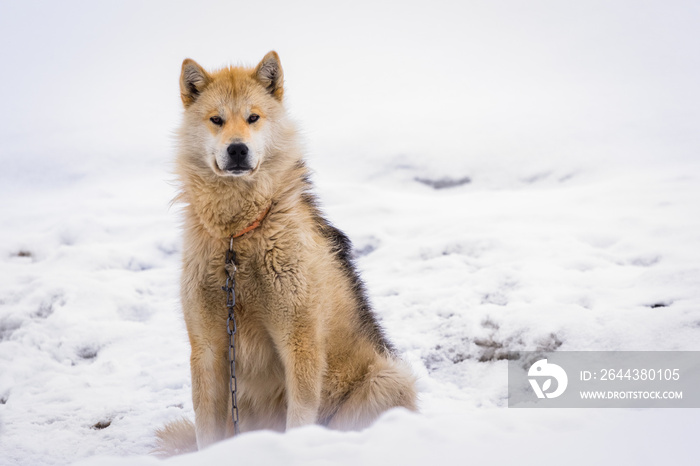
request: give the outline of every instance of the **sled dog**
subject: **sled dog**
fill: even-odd
[[[416,410],[415,378],[388,341],[370,307],[364,286],[354,267],[349,239],[323,217],[314,194],[296,129],[284,110],[283,73],[278,54],[271,50],[255,68],[230,67],[209,73],[190,58],[182,63],[180,87],[184,116],[178,136],[179,147],[176,164],[181,190],[176,200],[183,204],[184,228],[181,286],[181,302],[191,347],[191,378],[195,421],[175,421],[158,431],[160,453],[167,454],[202,449],[233,434],[226,296],[222,288],[226,281],[226,254],[230,246],[235,250],[235,337],[237,389],[240,432],[266,428],[279,431],[315,423],[344,431],[367,427],[383,412],[396,406]]]

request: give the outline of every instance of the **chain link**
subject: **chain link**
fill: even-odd
[[[230,386],[232,405],[232,419],[234,427],[234,435],[239,434],[239,416],[237,400],[237,383],[235,367],[236,360],[235,337],[237,329],[234,312],[235,302],[235,283],[236,261],[236,254],[233,248],[233,234],[230,239],[229,249],[227,250],[225,259],[226,283],[222,288],[226,293],[226,306],[228,310],[227,327],[227,332],[230,338],[229,343],[228,357],[230,366]]]

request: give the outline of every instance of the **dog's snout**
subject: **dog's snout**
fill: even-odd
[[[227,147],[227,151],[229,158],[226,168],[229,171],[237,172],[251,170],[250,162],[248,158],[249,153],[249,149],[247,145],[243,143],[232,143]]]
[[[243,157],[247,156],[248,152],[248,146],[242,143],[233,143],[228,146],[227,151],[232,158],[237,157]]]

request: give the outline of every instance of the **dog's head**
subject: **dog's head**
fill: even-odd
[[[181,131],[181,135],[191,157],[195,157],[198,165],[203,169],[208,168],[221,177],[251,176],[258,170],[275,138],[275,132],[279,130],[279,121],[285,116],[282,105],[283,89],[283,73],[277,53],[271,50],[255,68],[231,67],[209,73],[190,58],[183,61],[180,82],[181,98],[185,108],[185,120]]]

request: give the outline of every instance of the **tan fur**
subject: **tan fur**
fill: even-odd
[[[295,128],[284,111],[282,72],[276,52],[270,52],[256,68],[228,68],[208,74],[192,60],[184,60],[181,81],[181,95],[185,110],[176,165],[182,186],[179,200],[184,203],[184,238],[181,300],[191,346],[191,364],[196,443],[201,449],[232,434],[225,296],[220,286],[225,282],[224,259],[230,236],[252,224],[271,204],[271,209],[258,228],[233,241],[237,255],[236,292],[238,402],[241,432],[259,429],[283,430],[317,422],[339,430],[364,428],[386,410],[398,406],[416,410],[414,376],[392,352],[364,301],[363,289],[343,247],[344,236],[324,220],[314,203]],[[245,176],[229,176],[212,161],[217,149],[234,141],[249,144],[256,149],[257,165]],[[161,453],[185,450],[193,438],[186,423],[180,422],[159,431]],[[210,118],[218,114],[224,119],[222,126],[212,125]],[[255,124],[246,120],[252,112],[261,117]]]
[[[177,421],[171,422],[162,428],[156,431],[156,435],[159,441],[157,446],[151,453],[159,457],[163,458],[190,452],[197,450],[197,446],[194,425],[189,419],[182,419]]]

